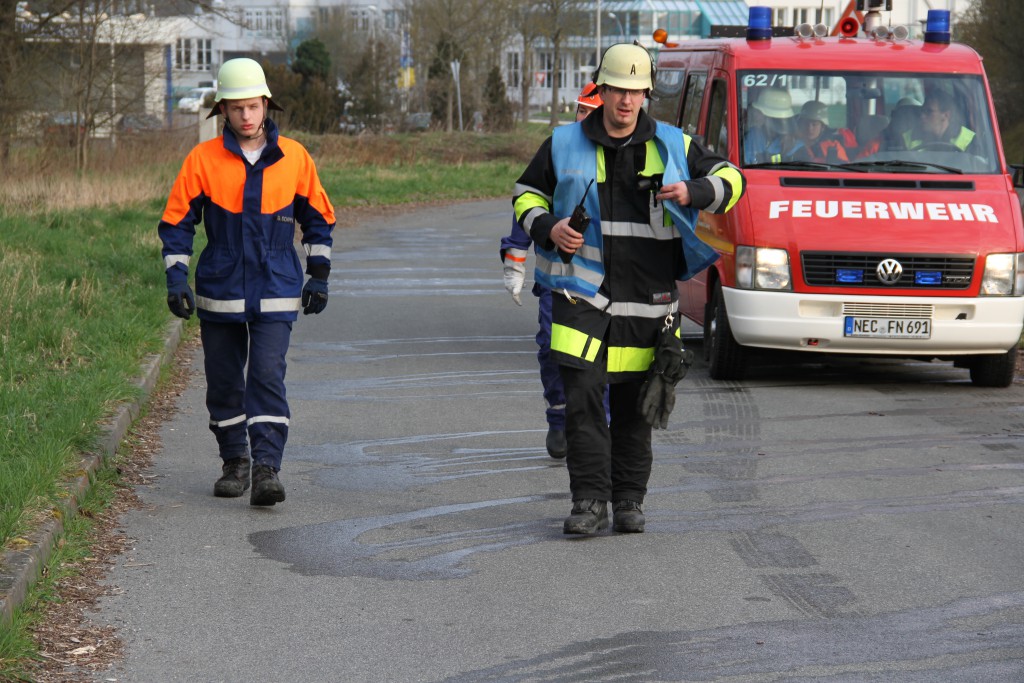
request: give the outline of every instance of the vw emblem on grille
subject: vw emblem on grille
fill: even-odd
[[[895,259],[889,258],[880,262],[876,269],[876,273],[879,280],[885,284],[894,284],[899,281],[903,271],[902,265]]]

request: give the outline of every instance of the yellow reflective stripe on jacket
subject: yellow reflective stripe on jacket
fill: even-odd
[[[606,179],[606,167],[603,147],[599,145],[597,146],[596,167],[596,181],[599,185],[605,183]]]
[[[552,324],[550,346],[552,350],[585,360],[589,362],[594,362],[601,348],[602,341],[584,333],[566,326],[556,323]]]
[[[550,200],[539,194],[533,192],[527,191],[517,197],[514,201],[514,210],[515,216],[518,221],[522,221],[523,216],[531,209],[535,208],[539,208],[544,212],[549,212],[551,207]]]
[[[621,347],[609,346],[608,350],[607,367],[607,373],[626,372],[646,372],[654,359],[654,347],[645,348],[637,347]]]
[[[645,167],[640,171],[639,175],[643,177],[651,177],[665,172],[665,167],[664,162],[657,148],[656,142],[654,137],[645,143],[646,149]]]
[[[743,187],[743,177],[739,170],[731,164],[723,164],[714,170],[710,177],[716,180],[720,179],[729,185],[731,192],[731,196],[726,206],[725,211],[730,211],[738,201],[741,195],[738,189]],[[720,189],[716,186],[716,201],[713,209],[710,205],[706,210],[711,210],[716,212],[720,203],[717,199]]]

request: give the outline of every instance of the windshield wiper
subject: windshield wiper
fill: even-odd
[[[745,164],[743,168],[772,168],[792,170],[838,170],[862,172],[868,172],[864,170],[853,168],[848,168],[849,164],[836,164],[824,162],[819,162],[796,160],[789,161],[769,162]]]
[[[920,172],[928,168],[940,170],[954,174],[964,174],[963,170],[958,168],[922,161],[888,160],[877,161],[867,161],[853,162],[843,165],[844,168],[855,167],[885,168],[902,169],[906,172]]]

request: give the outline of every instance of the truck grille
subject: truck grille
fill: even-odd
[[[969,288],[973,279],[974,257],[944,255],[802,252],[801,257],[805,284],[812,286],[867,288],[890,287],[902,289],[933,290],[960,290]],[[884,281],[879,274],[879,267],[884,261],[886,265],[882,270],[889,275],[889,281]]]

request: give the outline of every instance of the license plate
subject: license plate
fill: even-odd
[[[845,316],[844,336],[850,337],[909,339],[929,339],[931,332],[931,320],[927,318],[889,318]]]

